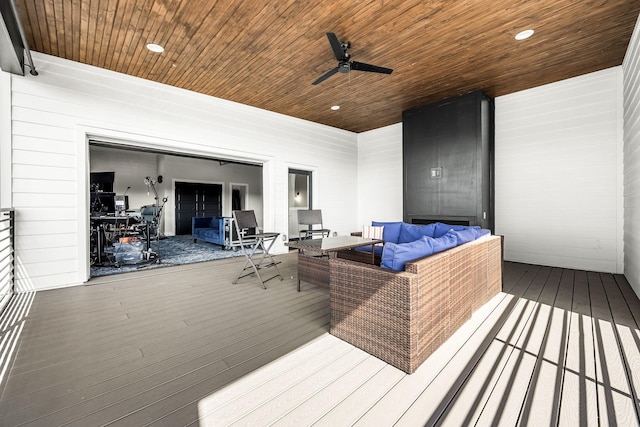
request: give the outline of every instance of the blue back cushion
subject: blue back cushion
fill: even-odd
[[[457,231],[458,230],[462,230],[466,228],[468,226],[458,225],[454,225],[437,222],[433,224],[435,226],[434,237],[440,237],[442,236],[451,230]]]
[[[456,236],[457,241],[457,245],[459,245],[472,241],[476,239],[476,233],[473,228],[466,228],[468,229],[450,231],[450,234],[452,234]]]
[[[478,228],[474,228],[474,232],[476,235],[475,239],[476,238],[477,239],[483,236],[492,234],[491,233],[491,230],[487,229]]]
[[[412,242],[396,244],[397,243],[385,243],[382,255],[381,263],[381,267],[398,271],[403,271],[405,266],[406,262],[429,255],[433,253],[433,239],[426,236],[422,238]]]
[[[435,228],[435,224],[421,225],[410,224],[406,223],[402,223],[397,243],[406,243],[414,241],[419,239],[423,237],[423,236],[434,237]]]
[[[380,222],[372,221],[372,226],[384,226],[383,233],[383,240],[386,242],[390,242],[397,243],[399,238],[402,222]]]
[[[452,233],[447,233],[440,237],[433,239],[434,243],[434,253],[442,252],[443,251],[454,247],[458,245],[458,240],[456,235]]]
[[[424,236],[417,240],[411,242],[398,244],[385,242],[381,260],[381,267],[398,271],[403,271],[407,262],[443,251],[455,247],[458,243],[458,238],[454,231],[438,238],[433,238],[428,236]]]

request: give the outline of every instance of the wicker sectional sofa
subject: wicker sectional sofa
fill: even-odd
[[[502,290],[502,238],[498,236],[486,236],[480,239],[472,241],[433,255],[406,263],[405,271],[395,271],[351,260],[336,258],[330,260],[330,283],[331,333],[398,368],[407,373],[412,373],[469,318],[475,310]]]

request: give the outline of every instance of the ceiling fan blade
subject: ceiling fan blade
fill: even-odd
[[[337,67],[329,71],[320,77],[311,84],[316,85],[322,82],[338,72],[339,71],[339,67]]]
[[[394,69],[387,68],[359,62],[354,61],[350,63],[351,69],[352,70],[364,71],[371,72],[387,74],[391,74]]]
[[[344,61],[348,59],[346,56],[341,44],[336,34],[331,32],[327,32],[326,34],[335,56],[338,61]]]

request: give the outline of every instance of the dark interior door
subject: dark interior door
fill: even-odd
[[[176,235],[180,235],[191,234],[192,217],[205,217],[220,216],[222,211],[222,185],[218,184],[188,183],[190,182],[176,182],[175,187],[175,201]]]

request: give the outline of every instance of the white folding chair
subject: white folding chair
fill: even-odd
[[[275,261],[269,251],[280,233],[274,232],[260,232],[256,219],[255,214],[253,210],[234,210],[233,213],[234,222],[240,244],[241,249],[246,258],[245,264],[239,275],[232,283],[236,284],[238,280],[254,273],[260,281],[264,289],[266,289],[265,283],[270,280],[277,277],[283,278],[277,266],[280,262]],[[258,270],[274,267],[278,273],[264,280]]]

